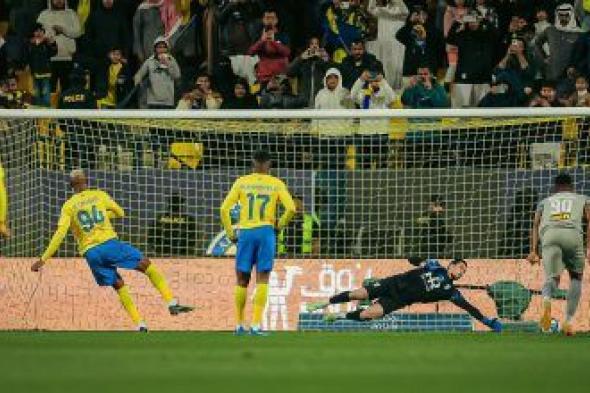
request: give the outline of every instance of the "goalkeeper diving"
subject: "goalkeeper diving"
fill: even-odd
[[[117,271],[118,268],[134,270],[144,273],[159,292],[167,304],[171,316],[192,311],[193,307],[180,305],[173,295],[164,277],[152,262],[143,256],[141,252],[134,247],[119,240],[110,220],[114,218],[121,218],[125,215],[124,211],[106,192],[96,189],[88,189],[86,174],[81,170],[73,170],[70,175],[70,184],[75,193],[63,205],[57,229],[53,236],[49,245],[39,260],[32,265],[31,270],[38,272],[59,248],[70,227],[77,242],[80,254],[84,256],[96,281],[99,286],[110,286],[115,289],[124,308],[136,325],[139,331],[147,331],[147,325],[139,313],[125,283]]]
[[[467,271],[467,262],[462,259],[453,259],[445,269],[436,259],[429,259],[420,266],[404,273],[384,278],[367,284],[363,287],[350,291],[344,291],[330,298],[328,302],[308,304],[307,309],[310,312],[326,308],[330,305],[360,300],[373,300],[372,305],[365,309],[359,309],[346,313],[327,313],[324,318],[326,322],[333,322],[340,319],[359,321],[366,321],[380,318],[395,311],[417,303],[431,303],[441,301],[449,301],[466,311],[473,317],[494,331],[501,332],[503,324],[496,318],[485,318],[480,311],[466,300],[455,286],[454,281],[459,280]]]

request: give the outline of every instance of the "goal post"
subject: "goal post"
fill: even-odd
[[[572,173],[578,192],[590,193],[590,158],[589,111],[585,108],[517,108],[513,109],[418,110],[240,111],[0,111],[0,161],[5,170],[9,199],[8,222],[14,236],[0,242],[1,267],[14,283],[30,278],[15,265],[39,256],[51,237],[64,201],[71,195],[66,175],[72,168],[86,169],[92,187],[103,188],[125,208],[127,216],[115,225],[119,235],[151,256],[179,270],[177,285],[190,292],[192,284],[181,281],[200,265],[213,275],[215,263],[230,265],[235,248],[224,236],[219,219],[219,206],[234,180],[249,171],[253,151],[267,149],[273,158],[273,173],[284,180],[303,211],[279,238],[277,273],[268,313],[276,312],[275,322],[280,329],[284,303],[292,319],[313,296],[359,284],[368,277],[411,268],[403,259],[412,256],[448,259],[459,256],[472,262],[467,276],[461,280],[466,292],[492,312],[500,311],[512,320],[537,318],[541,277],[539,268],[531,268],[522,261],[528,252],[530,226],[536,203],[549,193],[552,179],[561,169]],[[445,305],[409,311],[424,315],[420,321],[428,326],[440,326],[427,315],[458,313],[455,307]],[[69,236],[56,257],[78,261],[73,239]],[[587,311],[580,310],[579,323],[588,324]],[[510,311],[495,308],[501,302],[512,304]],[[220,288],[206,293],[215,298],[224,293]],[[412,326],[412,315],[399,319]],[[316,316],[311,316],[311,328],[317,328]],[[293,329],[298,324],[290,318],[286,324]],[[512,295],[501,301],[496,299],[509,291]],[[218,328],[207,325],[205,320],[197,328]],[[500,282],[502,290],[487,288]],[[586,289],[582,302],[589,301]]]

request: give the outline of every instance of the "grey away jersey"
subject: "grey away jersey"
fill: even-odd
[[[537,212],[541,214],[540,235],[549,229],[554,228],[567,228],[574,229],[582,233],[582,222],[584,215],[584,209],[587,204],[590,204],[590,200],[587,196],[570,192],[561,192],[552,195],[542,200],[538,205]]]

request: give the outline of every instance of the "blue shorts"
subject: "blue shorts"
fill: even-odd
[[[117,268],[132,269],[136,269],[143,259],[143,255],[139,250],[132,246],[116,239],[112,239],[105,242],[88,250],[84,255],[95,279],[98,285],[103,286],[110,286],[114,285],[118,277]]]
[[[237,245],[236,264],[236,268],[239,272],[246,273],[250,273],[255,264],[257,272],[270,272],[273,267],[276,248],[276,236],[273,226],[264,226],[256,228],[240,230]]]

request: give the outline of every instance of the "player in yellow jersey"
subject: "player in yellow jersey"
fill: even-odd
[[[144,257],[141,252],[134,247],[119,240],[111,224],[111,218],[123,218],[125,213],[122,208],[106,193],[100,190],[94,190],[88,189],[86,176],[82,170],[74,170],[70,175],[70,183],[75,193],[63,206],[57,229],[48,247],[40,259],[32,265],[31,269],[36,272],[40,270],[49,258],[58,250],[70,227],[78,244],[80,254],[84,256],[99,286],[112,286],[118,294],[123,306],[140,331],[147,331],[147,326],[138,311],[121,276],[117,272],[117,268],[131,269],[139,271],[145,274],[167,303],[171,315],[193,311],[192,307],[179,305],[177,301],[173,296],[164,277],[150,260]]]
[[[0,162],[0,237],[8,238],[10,236],[10,232],[7,223],[7,216],[8,204],[7,193],[5,183],[5,175],[4,170]]]
[[[270,155],[264,151],[255,152],[253,163],[253,173],[239,178],[234,183],[229,193],[221,206],[221,220],[229,240],[235,241],[236,237],[231,224],[230,210],[236,203],[240,202],[239,236],[237,240],[236,270],[237,282],[235,293],[236,317],[237,321],[236,334],[241,335],[245,333],[244,322],[244,311],[249,283],[253,266],[256,265],[257,273],[252,322],[250,331],[251,335],[264,335],[260,328],[263,312],[267,301],[269,275],[272,270],[276,249],[276,231],[281,231],[288,223],[296,212],[295,204],[284,183],[277,178],[269,174],[270,166]],[[277,205],[279,201],[285,210],[280,220],[276,223]]]

